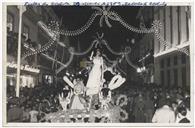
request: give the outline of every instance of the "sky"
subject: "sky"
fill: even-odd
[[[83,51],[88,48],[93,41],[95,36],[97,32],[101,34],[102,33],[104,33],[104,38],[108,43],[111,47],[114,50],[119,52],[122,45],[123,46],[129,46],[130,44],[130,40],[136,36],[136,33],[129,31],[118,22],[110,20],[109,20],[112,26],[110,29],[106,24],[104,20],[102,29],[99,25],[100,16],[98,16],[90,27],[83,33],[77,36],[71,37],[69,37],[70,43],[72,44],[69,44],[77,49],[78,41],[80,42],[81,51]],[[54,11],[61,20],[62,18],[62,23],[64,27],[65,28],[69,30],[74,30],[79,28],[83,26],[88,20],[91,16],[94,11],[90,6],[55,6],[53,7]],[[116,12],[128,23],[133,26],[139,27],[139,21],[136,17],[139,9],[139,7],[131,6],[124,7],[120,6],[114,6],[116,7],[111,7],[111,11],[115,11]]]

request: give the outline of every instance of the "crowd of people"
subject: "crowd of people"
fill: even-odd
[[[142,86],[133,88],[127,89],[123,92],[128,96],[128,104],[125,109],[126,109],[129,115],[128,121],[127,119],[126,122],[135,122],[156,123],[188,123],[191,121],[190,100],[190,92],[179,87],[177,88],[164,88],[157,86]]]
[[[116,105],[117,99],[121,94],[126,95],[128,100],[127,101],[127,105],[122,108],[127,111],[128,115],[128,119],[120,122],[151,123],[187,123],[191,122],[190,98],[189,91],[184,90],[181,88],[177,88],[167,89],[159,87],[152,86],[148,87],[144,86],[139,86],[123,90],[119,89],[112,91],[112,101],[111,99],[112,104]],[[61,92],[63,92],[63,85],[58,87],[54,86],[45,85],[43,86],[37,86],[34,88],[26,88],[28,87],[21,88],[20,97],[16,97],[14,90],[15,90],[13,86],[8,86],[7,101],[7,121],[10,122],[51,122],[45,119],[45,115],[50,113],[54,113],[58,111],[62,111],[63,107],[60,103],[58,95]],[[69,105],[67,109],[71,109]]]
[[[45,114],[51,113],[52,112],[56,112],[62,109],[59,102],[59,98],[57,96],[57,92],[60,92],[60,86],[56,87],[53,87],[55,86],[44,84],[46,85],[39,86],[39,85],[34,88],[24,87],[20,88],[20,96],[18,97],[16,97],[15,89],[14,86],[8,86],[7,93],[7,121],[10,122],[44,122],[45,120],[44,121]]]

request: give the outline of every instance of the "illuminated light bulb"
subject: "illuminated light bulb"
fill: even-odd
[[[137,68],[137,73],[140,73],[141,71],[141,69],[139,68]]]

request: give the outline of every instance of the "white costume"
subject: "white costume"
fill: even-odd
[[[102,83],[102,71],[101,67],[103,66],[103,58],[101,57],[94,57],[93,60],[93,65],[92,69],[89,74],[89,76],[86,87],[87,87],[87,90],[86,95],[91,95],[98,94],[100,90],[100,87]]]
[[[70,109],[78,109],[82,110],[86,108],[85,107],[84,105],[86,101],[85,102],[84,97],[83,99],[81,95],[84,93],[84,85],[82,81],[81,81],[77,83],[76,84],[74,87],[74,94],[72,98],[72,101]]]
[[[73,83],[71,82],[67,76],[64,76],[63,79],[68,85],[74,89],[74,93],[72,97],[70,103],[70,107],[71,105],[70,109],[85,109],[84,105],[86,101],[82,97],[81,95],[83,94],[85,89],[84,85],[82,81],[78,81],[74,80]]]
[[[59,94],[59,101],[64,111],[68,110],[67,109],[67,105],[70,103],[70,92],[67,97],[64,97],[64,96],[63,92],[60,96]]]

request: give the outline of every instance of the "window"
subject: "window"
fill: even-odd
[[[182,54],[181,57],[181,62],[182,64],[186,64],[186,54]]]
[[[168,57],[167,60],[167,67],[170,67],[170,57]]]
[[[164,71],[161,71],[161,85],[164,86]]]
[[[183,67],[182,70],[182,86],[186,86],[186,67]]]
[[[160,62],[160,67],[163,68],[164,68],[164,62],[163,58]]]
[[[178,70],[176,69],[174,69],[174,85],[177,86],[178,86]]]
[[[24,24],[23,25],[23,33],[26,37],[27,40],[29,37],[29,35],[30,31],[28,26]]]
[[[178,60],[177,56],[174,56],[174,65],[177,65],[178,64]]]
[[[170,70],[167,70],[167,86],[170,86],[170,79],[171,75],[170,74]]]
[[[14,25],[14,19],[13,15],[12,15],[9,13],[7,13],[7,25],[8,31],[13,31]]]

